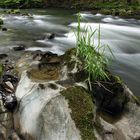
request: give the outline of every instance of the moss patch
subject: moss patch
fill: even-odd
[[[4,65],[0,64],[0,77],[2,75],[3,71],[3,66]]]
[[[77,127],[80,130],[81,134],[83,140],[94,140],[96,139],[94,135],[93,124],[93,103],[91,98],[89,94],[83,87],[75,86],[76,87],[72,87],[65,89],[67,90],[62,91],[62,95],[65,96],[66,100],[67,98],[69,102],[69,107],[70,107],[72,111],[71,114],[73,120],[74,120]]]
[[[0,17],[0,25],[3,25],[3,21]]]
[[[134,95],[132,99],[132,102],[136,103],[139,107],[140,105],[140,96],[136,96]]]

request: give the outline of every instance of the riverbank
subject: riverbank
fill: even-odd
[[[45,0],[32,0],[28,2],[21,2],[20,0],[12,1],[8,0],[10,1],[1,1],[0,3],[0,7],[7,8],[20,8],[18,9],[27,8],[50,8],[51,7],[55,8],[59,8],[72,9],[80,11],[91,11],[94,13],[101,13],[101,14],[117,16],[128,18],[135,18],[140,19],[140,2],[138,1],[134,1],[130,2],[126,1],[109,1],[101,2],[95,1],[97,2],[89,1],[73,1],[75,2],[68,1],[64,1],[62,2],[53,0],[49,1]]]

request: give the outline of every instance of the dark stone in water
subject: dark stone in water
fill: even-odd
[[[25,50],[26,46],[22,44],[21,44],[17,47],[12,48],[15,50],[13,51],[21,51]]]
[[[9,56],[6,54],[0,54],[0,59],[4,59],[5,58]]]
[[[48,33],[47,35],[46,33],[46,38],[50,40],[54,39],[55,37],[55,33]]]
[[[2,27],[1,29],[2,31],[6,31],[9,30],[5,27]]]

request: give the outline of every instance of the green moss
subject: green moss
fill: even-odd
[[[3,71],[3,66],[4,65],[0,64],[0,77],[2,75]]]
[[[93,104],[92,100],[89,94],[83,87],[75,86],[76,87],[71,87],[63,91],[62,90],[62,94],[69,102],[69,106],[71,109],[72,110],[71,115],[73,120],[74,120],[77,127],[80,130],[81,134],[83,140],[94,140],[96,139],[94,135],[93,122]]]
[[[134,94],[133,99],[131,99],[132,101],[133,102],[137,104],[139,107],[140,105],[140,96],[135,96]]]
[[[0,17],[0,25],[3,25],[3,21]]]
[[[116,82],[122,84],[123,82],[121,78],[118,76],[116,76],[114,77]]]

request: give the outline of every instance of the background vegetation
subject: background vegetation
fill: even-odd
[[[132,8],[136,9],[140,8],[140,0],[117,0],[119,1],[113,0],[0,0],[0,6],[7,7],[27,7],[27,8],[31,7],[35,7],[50,6],[59,7],[76,8],[90,8],[99,9],[104,8],[108,9],[123,8],[128,8],[128,7],[132,9]]]
[[[10,8],[29,8],[36,7],[34,8],[41,7],[43,6],[43,0],[0,0],[0,5],[1,7]]]

